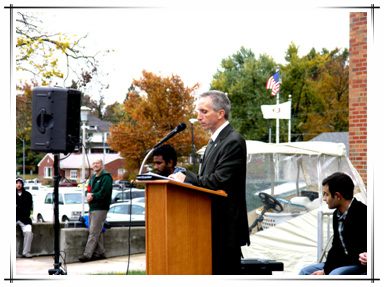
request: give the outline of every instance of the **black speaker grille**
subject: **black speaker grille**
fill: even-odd
[[[80,114],[81,92],[73,89],[54,87],[36,87],[33,89],[32,108],[32,122],[31,145],[31,150],[37,152],[68,153],[78,149],[79,145],[80,131]]]

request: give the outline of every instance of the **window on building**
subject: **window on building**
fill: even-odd
[[[118,169],[118,175],[123,175],[125,173],[125,169]]]
[[[77,179],[77,170],[70,170],[70,179],[75,180]]]
[[[52,167],[44,167],[44,178],[52,178]]]

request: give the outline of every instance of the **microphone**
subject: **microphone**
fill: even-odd
[[[161,145],[161,144],[165,142],[174,136],[178,133],[182,131],[186,128],[186,124],[183,122],[182,122],[173,130],[166,136],[156,144],[153,148],[154,149]]]

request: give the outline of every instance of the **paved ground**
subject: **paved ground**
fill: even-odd
[[[62,264],[68,275],[80,275],[117,273],[126,273],[128,266],[128,256],[123,256],[119,257],[115,257],[102,260],[94,261],[83,263],[80,262],[76,263],[71,263],[66,265]],[[28,259],[26,258],[16,258],[16,275],[48,275],[48,270],[54,268],[54,260],[53,256],[39,256]],[[145,264],[146,260],[145,253],[141,254],[131,255],[129,259],[129,270],[145,270]]]

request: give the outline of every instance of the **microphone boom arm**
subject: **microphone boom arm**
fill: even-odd
[[[149,151],[144,159],[140,168],[139,174],[142,174],[142,171],[144,167],[144,165],[149,156],[151,155],[154,150],[155,149],[163,143],[165,142],[174,136],[178,133],[182,131],[186,128],[186,126],[184,122],[182,122],[173,130],[165,137],[159,142]]]
[[[140,168],[139,174],[142,174],[142,171],[144,167],[144,165],[149,156],[151,155],[155,148],[155,147],[153,148],[149,151],[144,159]]]

